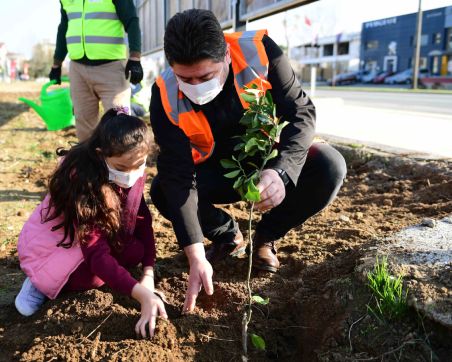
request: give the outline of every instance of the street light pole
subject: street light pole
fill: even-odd
[[[418,11],[417,18],[416,37],[415,35],[416,42],[415,46],[413,59],[414,59],[413,79],[412,88],[417,90],[418,86],[418,76],[419,72],[420,54],[421,43],[422,29],[422,5],[421,7],[422,0],[419,0],[419,6]]]

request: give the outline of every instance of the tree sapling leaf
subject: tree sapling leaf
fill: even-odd
[[[233,171],[228,173],[224,175],[224,177],[229,178],[234,178],[240,174],[240,170],[235,170]]]
[[[254,295],[253,297],[252,295],[252,300],[256,303],[263,305],[267,305],[269,302],[269,298],[267,298],[263,299],[262,297],[258,295]]]
[[[252,343],[257,349],[264,350],[266,349],[266,345],[264,339],[261,337],[255,334],[250,334],[251,339]]]

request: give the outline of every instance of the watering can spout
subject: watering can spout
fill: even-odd
[[[31,100],[21,97],[20,96],[19,100],[25,103],[35,110],[43,119],[45,117],[45,113],[43,109],[43,107],[36,103]]]

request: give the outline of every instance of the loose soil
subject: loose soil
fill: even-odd
[[[452,355],[451,332],[410,311],[407,317],[398,321],[379,319],[367,312],[366,304],[372,303],[371,294],[354,270],[364,250],[374,247],[378,240],[428,217],[441,219],[452,212],[452,188],[451,163],[443,160],[418,161],[394,155],[378,155],[363,148],[357,150],[343,145],[338,147],[348,160],[348,178],[333,204],[300,227],[291,231],[278,244],[278,253],[282,266],[280,272],[274,275],[254,275],[251,286],[255,292],[270,299],[268,306],[255,306],[250,331],[263,337],[266,342],[266,352],[251,348],[250,361],[349,361],[353,360],[408,361],[445,361]],[[46,302],[41,311],[28,318],[20,316],[12,303],[24,278],[19,266],[16,248],[17,237],[24,222],[45,194],[46,179],[55,166],[54,150],[76,140],[74,129],[48,133],[36,113],[16,101],[19,96],[38,98],[36,91],[27,93],[12,86],[0,89],[0,204],[0,361],[241,361],[241,322],[246,293],[244,283],[247,267],[246,259],[229,260],[215,267],[213,296],[200,295],[195,313],[186,317],[180,314],[187,282],[187,261],[178,248],[170,223],[162,217],[148,199],[153,215],[158,254],[156,269],[156,285],[167,296],[169,321],[159,321],[156,337],[150,341],[135,337],[134,326],[139,317],[139,305],[130,298],[115,294],[107,287],[76,294],[66,294],[53,301]],[[247,210],[244,202],[224,207],[238,220],[242,230],[246,230]],[[157,174],[153,159],[147,171],[149,180]]]

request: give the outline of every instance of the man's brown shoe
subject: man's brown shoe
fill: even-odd
[[[209,250],[206,253],[206,257],[208,261],[212,264],[214,264],[224,259],[229,256],[234,257],[240,256],[244,254],[246,247],[246,243],[239,229],[235,237],[233,243],[213,243]]]
[[[263,236],[256,233],[253,240],[253,267],[257,269],[266,271],[274,273],[278,271],[280,264],[276,255],[275,240],[271,240]]]

